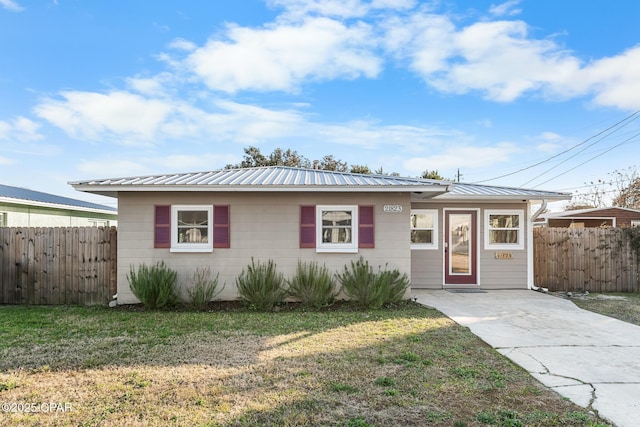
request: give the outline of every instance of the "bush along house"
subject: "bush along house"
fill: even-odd
[[[361,256],[372,265],[396,269],[410,277],[412,289],[527,289],[533,286],[532,204],[571,199],[570,194],[564,193],[391,176],[354,174],[320,170],[273,166],[207,172],[79,181],[70,183],[76,190],[114,197],[118,199],[118,304],[136,303],[126,276],[132,266],[151,265],[161,261],[178,272],[178,281],[185,286],[196,268],[209,267],[226,286],[219,298],[229,300],[236,299],[235,278],[251,260],[273,260],[286,277],[294,275],[298,261],[316,261],[336,273]]]

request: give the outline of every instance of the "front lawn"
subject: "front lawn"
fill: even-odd
[[[585,297],[574,298],[570,299],[581,308],[621,320],[632,324],[640,325],[640,293],[618,293],[616,294],[590,294]]]
[[[359,311],[346,306],[330,311],[285,310],[273,313],[237,311],[194,312],[68,307],[0,307],[0,403],[35,404],[40,413],[8,412],[0,413],[0,425],[120,426],[129,425],[229,426],[282,425],[389,426],[561,426],[590,426],[601,425],[588,412],[547,389],[470,333],[437,311],[410,304],[401,308]],[[47,402],[65,404],[66,411],[52,411],[53,405],[41,405]]]

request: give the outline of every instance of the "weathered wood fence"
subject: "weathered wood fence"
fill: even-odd
[[[63,304],[82,305],[107,304],[116,292],[116,279],[117,232],[115,227],[24,228],[0,228],[0,304]]]
[[[640,254],[631,246],[629,235],[622,228],[550,228],[542,227],[534,229],[534,277],[535,285],[547,288],[551,291],[627,292],[640,292]]]

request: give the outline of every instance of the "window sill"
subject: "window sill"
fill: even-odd
[[[411,245],[411,250],[437,250],[439,246],[435,245]]]
[[[208,253],[213,252],[213,248],[170,248],[170,252],[173,253]]]
[[[522,245],[495,244],[485,245],[485,250],[524,250],[524,246]]]
[[[358,253],[358,248],[316,248],[316,253]]]

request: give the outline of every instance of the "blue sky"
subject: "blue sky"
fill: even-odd
[[[607,178],[611,171],[637,166],[640,153],[640,120],[632,114],[640,108],[640,2],[633,0],[604,1],[511,0],[507,1],[322,0],[158,1],[0,0],[0,183],[114,205],[115,201],[74,191],[66,182],[80,179],[213,170],[241,161],[244,146],[255,145],[267,154],[277,147],[292,148],[312,161],[330,153],[345,162],[415,177],[428,168],[450,178],[460,170],[462,181],[573,192],[588,191],[584,183]],[[587,139],[620,122],[624,124],[594,139]]]

